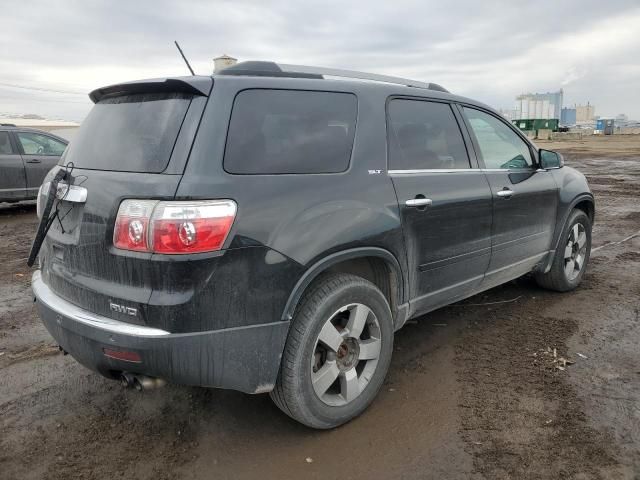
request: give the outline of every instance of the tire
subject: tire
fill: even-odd
[[[371,282],[353,275],[340,273],[323,275],[308,288],[296,309],[284,350],[280,369],[274,390],[270,394],[273,401],[284,413],[303,424],[316,429],[327,429],[336,427],[349,421],[362,413],[371,403],[383,384],[392,357],[394,332],[389,304],[380,290]]]
[[[580,283],[584,275],[590,257],[592,225],[590,219],[586,213],[575,208],[570,215],[560,237],[551,268],[548,273],[537,273],[535,277],[537,284],[544,288],[560,292],[566,292],[575,289]],[[577,245],[574,239],[578,238]]]

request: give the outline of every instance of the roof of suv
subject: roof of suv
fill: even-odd
[[[453,94],[443,87],[437,84],[398,77],[348,70],[329,68],[298,65],[278,64],[274,62],[254,61],[247,61],[238,63],[215,74],[211,77],[245,77],[280,78],[293,82],[298,78],[302,82],[320,80],[327,82],[327,85],[348,84],[359,86],[365,84],[386,90],[389,95],[396,95],[419,96],[445,99],[475,105],[496,112],[493,108],[483,103],[473,99]]]
[[[257,77],[274,80],[281,79],[290,84],[297,80],[304,82],[322,80],[333,86],[338,82],[342,85],[351,84],[357,87],[366,83],[388,91],[390,95],[402,95],[438,98],[476,105],[495,112],[493,108],[475,100],[452,94],[441,85],[398,77],[347,70],[330,68],[283,64],[265,61],[248,61],[238,63],[210,76],[199,75],[180,77],[169,77],[128,82],[99,88],[88,94],[95,104],[105,97],[142,92],[179,91],[195,95],[209,96],[212,79],[224,77]]]
[[[403,85],[412,87],[429,89],[448,93],[448,90],[437,84],[433,83],[429,83],[398,77],[348,70],[298,65],[278,64],[273,62],[257,61],[249,61],[236,64],[221,71],[219,75],[235,75],[307,78],[322,79],[328,76],[380,82]]]

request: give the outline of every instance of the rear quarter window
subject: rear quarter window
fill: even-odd
[[[354,140],[357,112],[357,100],[355,95],[348,93],[309,91],[252,89],[239,92],[234,101],[227,138],[224,160],[224,167],[227,172],[237,174],[292,174],[339,173],[348,169]]]

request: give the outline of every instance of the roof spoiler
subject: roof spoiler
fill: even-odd
[[[96,89],[89,94],[89,98],[95,103],[105,98],[109,97],[129,94],[144,93],[180,92],[200,96],[209,96],[213,82],[212,77],[202,76],[192,76],[190,77],[167,78],[143,80],[113,85]]]

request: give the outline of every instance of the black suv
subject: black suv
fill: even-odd
[[[50,133],[35,129],[15,126],[11,124],[0,124],[0,202],[15,202],[23,200],[35,199],[45,176],[58,162],[68,142],[64,139]]]
[[[168,382],[268,393],[284,413],[313,428],[330,428],[351,420],[369,405],[382,385],[391,360],[394,332],[410,319],[531,272],[542,286],[564,292],[579,285],[589,258],[595,204],[584,175],[564,165],[560,155],[537,148],[505,119],[484,104],[450,94],[438,85],[356,72],[246,61],[211,77],[199,76],[132,82],[99,89],[89,94],[95,105],[57,167],[50,172],[39,201],[42,219],[31,257],[39,252],[40,269],[33,274],[33,288],[43,321],[62,348],[87,367],[140,389]]]

